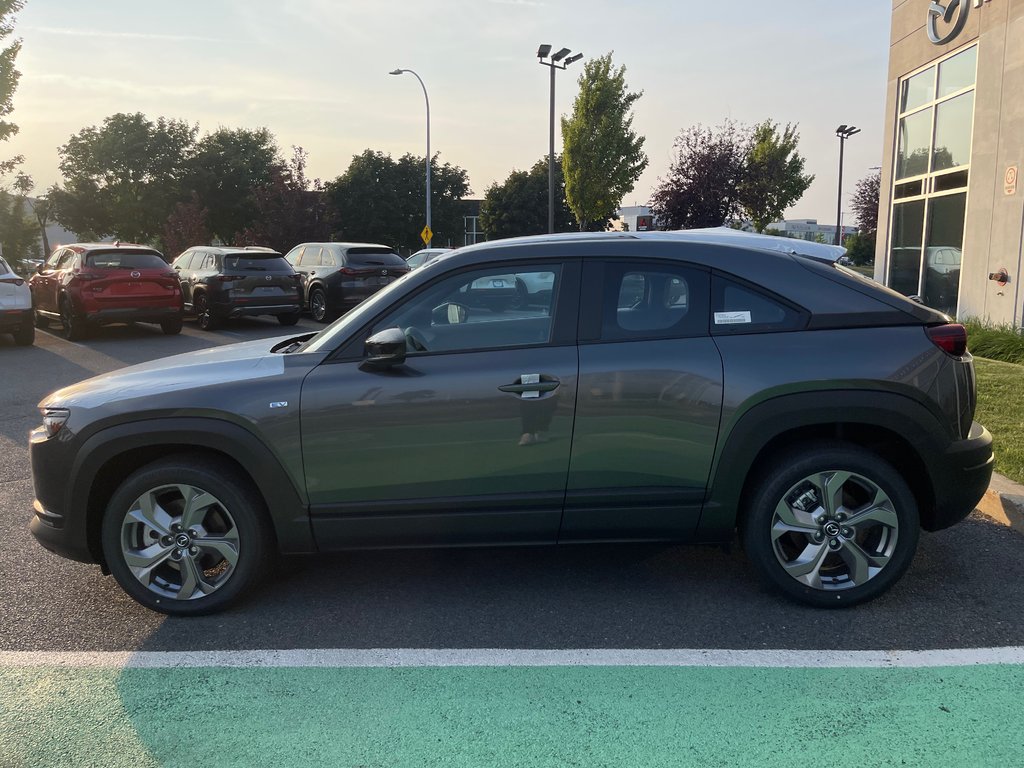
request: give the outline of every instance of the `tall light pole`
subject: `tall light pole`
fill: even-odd
[[[550,70],[550,113],[549,136],[549,196],[548,229],[549,233],[554,233],[555,188],[554,173],[554,142],[555,110],[555,73],[557,69],[565,69],[574,62],[582,58],[582,52],[565,59],[572,50],[563,48],[551,55],[551,45],[543,44],[538,47],[537,56],[540,64],[548,66]]]
[[[430,247],[432,238],[431,215],[431,161],[430,138],[430,113],[429,100],[425,86],[421,78],[415,71],[408,69],[395,69],[388,74],[399,75],[406,73],[413,74],[419,82],[423,91],[426,105],[426,231],[429,235],[424,241],[426,247]]]
[[[840,140],[839,169],[837,212],[837,220],[835,241],[835,245],[842,245],[842,223],[841,225],[842,214],[843,167],[845,140],[860,132],[861,129],[843,124],[837,128],[836,133]]]

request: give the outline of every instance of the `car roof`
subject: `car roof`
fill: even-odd
[[[785,254],[805,256],[823,262],[833,263],[846,253],[845,247],[806,241],[801,239],[759,234],[724,227],[673,231],[569,233],[540,235],[485,242],[459,249],[460,254],[478,250],[534,244],[551,244],[593,242],[635,241],[724,245],[754,250],[771,251]]]
[[[153,252],[151,253],[161,254],[159,250],[153,247],[139,244],[115,241],[113,242],[97,243],[93,242],[81,243],[73,243],[55,247],[54,250],[61,248],[69,248],[79,253],[89,252],[96,250],[118,250],[122,249],[127,250]]]
[[[232,247],[224,246],[196,245],[185,249],[186,251],[199,249],[219,255],[249,255],[264,254],[280,256],[279,252],[271,248],[259,246],[248,246]]]

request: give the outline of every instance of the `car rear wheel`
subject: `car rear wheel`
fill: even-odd
[[[333,314],[328,305],[326,292],[320,287],[314,287],[310,293],[309,300],[310,313],[313,319],[318,322],[325,323],[330,322],[333,318]]]
[[[35,328],[32,324],[27,324],[13,332],[15,344],[21,346],[29,346],[34,343],[35,335]]]
[[[214,330],[220,326],[220,320],[213,313],[210,307],[207,297],[202,293],[195,297],[195,311],[198,325],[202,330],[209,331]]]
[[[300,320],[300,313],[293,313],[289,314],[281,314],[277,315],[278,322],[283,326],[294,326]]]
[[[741,538],[750,559],[764,578],[793,600],[816,606],[847,606],[866,602],[882,594],[904,574],[913,559],[919,536],[919,514],[915,497],[900,474],[881,457],[857,446],[836,442],[812,442],[783,454],[760,472],[747,499],[741,521]]]
[[[183,323],[181,318],[162,321],[160,324],[162,332],[166,335],[177,335],[182,331]]]
[[[70,300],[66,298],[62,298],[60,304],[60,318],[64,335],[67,340],[72,341],[80,340],[86,337],[87,333],[86,321],[78,316],[73,310]]]
[[[221,610],[257,582],[266,569],[274,548],[265,506],[249,481],[227,462],[212,460],[199,461],[183,455],[166,458],[135,471],[117,490],[108,504],[102,527],[102,547],[109,569],[121,587],[134,599],[149,609],[172,615],[198,615]]]

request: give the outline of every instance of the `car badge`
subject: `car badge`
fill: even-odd
[[[132,271],[131,273],[131,277],[134,278],[140,278],[141,276],[141,272],[137,271]]]
[[[381,275],[383,276],[387,276],[388,273],[386,269],[382,269],[381,271]]]
[[[272,280],[272,276],[268,275],[266,277],[265,275],[265,280],[268,281],[268,282]]]

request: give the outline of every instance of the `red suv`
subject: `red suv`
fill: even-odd
[[[59,320],[67,339],[74,340],[86,337],[90,325],[133,322],[158,323],[165,334],[177,334],[182,330],[183,308],[181,289],[177,275],[165,261],[159,251],[140,245],[108,243],[104,244],[75,244],[57,248],[29,280],[37,327],[44,328],[53,320]]]

